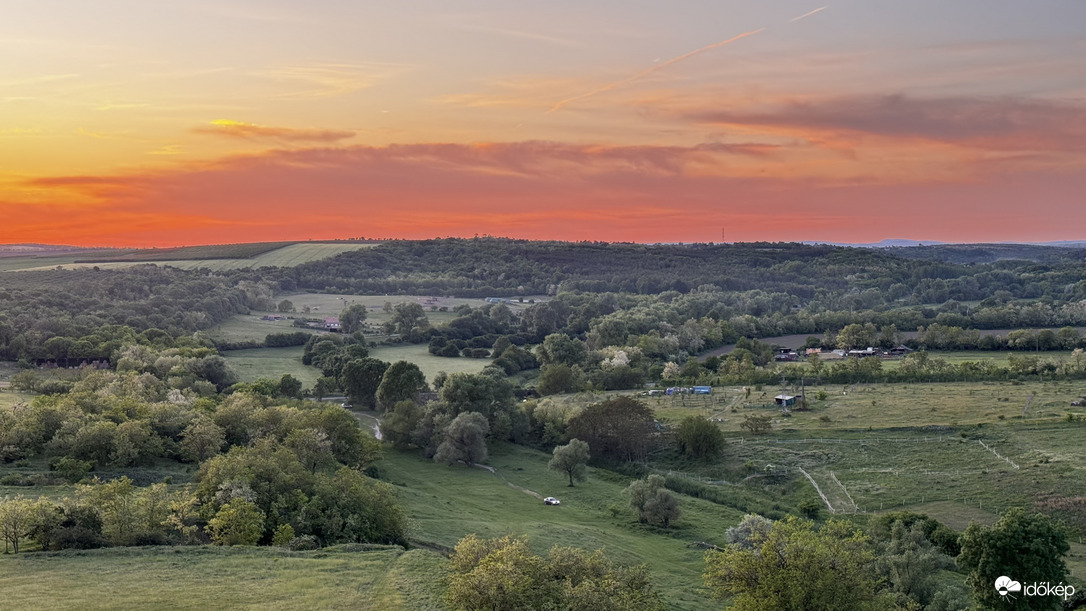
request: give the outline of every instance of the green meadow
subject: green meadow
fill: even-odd
[[[64,609],[299,609],[425,610],[442,608],[439,602],[443,557],[433,551],[369,546],[344,546],[308,552],[291,552],[276,548],[259,548],[195,546],[175,547],[116,548],[0,556],[0,588],[5,609],[59,610]]]

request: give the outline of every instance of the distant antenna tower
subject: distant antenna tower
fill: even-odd
[[[721,229],[721,242],[725,242],[725,229],[723,226]]]

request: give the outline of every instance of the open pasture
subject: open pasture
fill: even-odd
[[[761,414],[774,416],[776,430],[818,431],[882,429],[898,427],[961,426],[1022,420],[1029,421],[1060,420],[1069,414],[1086,416],[1086,408],[1070,406],[1071,402],[1086,395],[1086,380],[1035,382],[980,382],[828,385],[819,386],[807,385],[805,390],[810,406],[810,411],[792,411],[790,417],[783,417],[773,400],[782,388],[766,386],[759,390],[752,386],[748,397],[742,387],[715,388],[711,396],[667,396],[642,398],[665,418],[676,419],[688,414],[700,414],[715,420],[726,432],[739,432],[746,415]],[[788,387],[787,394],[799,394],[799,388]],[[1023,409],[1028,402],[1029,407],[1023,419]]]
[[[265,348],[225,351],[222,354],[237,374],[240,382],[250,383],[262,378],[278,381],[285,374],[289,374],[301,381],[304,387],[311,388],[321,375],[320,370],[302,364],[303,347]]]
[[[825,390],[826,400],[812,400],[812,411],[794,411],[787,417],[753,390],[749,400],[741,388],[714,389],[715,395],[647,398],[661,421],[675,423],[685,415],[700,414],[715,420],[730,439],[721,464],[695,469],[703,481],[728,487],[755,480],[781,468],[826,498],[821,500],[835,513],[856,514],[927,507],[933,503],[949,504],[994,516],[1015,505],[1045,512],[1064,521],[1076,536],[1086,536],[1086,445],[1082,441],[1086,433],[1085,410],[1069,404],[1086,393],[1086,381],[1012,383],[1007,382],[828,386],[807,389],[808,399]],[[752,414],[770,415],[774,429],[766,435],[750,435],[739,427],[744,418]],[[770,402],[779,389],[767,390]],[[742,474],[735,467],[745,465]]]
[[[381,345],[370,348],[370,356],[391,363],[402,360],[416,364],[425,375],[427,382],[432,382],[437,373],[443,371],[447,373],[477,373],[491,363],[491,359],[479,359],[459,357],[452,358],[435,356],[429,353],[427,345],[423,344],[397,344],[395,345]]]
[[[327,332],[313,329],[294,327],[291,320],[280,320],[276,321],[260,320],[263,313],[246,314],[235,315],[205,332],[207,336],[217,342],[263,342],[268,334],[302,332],[317,334],[322,334]]]
[[[18,268],[22,271],[34,271],[59,267],[66,269],[91,268],[96,267],[103,269],[124,269],[139,265],[153,264],[191,270],[196,269],[207,269],[213,271],[225,271],[237,269],[255,269],[263,267],[292,267],[305,263],[328,258],[347,252],[375,246],[377,243],[297,243],[285,245],[281,245],[275,249],[250,256],[231,258],[216,257],[206,258],[179,258],[175,259],[139,258],[93,262],[86,262],[86,257],[72,258],[71,262],[63,261],[47,264],[38,263],[34,266]]]
[[[175,547],[118,548],[0,556],[0,583],[5,609],[212,609],[237,608],[316,609],[440,609],[443,558],[436,552],[388,547],[353,552],[349,546],[309,552],[291,552],[276,548],[262,548],[195,546]]]

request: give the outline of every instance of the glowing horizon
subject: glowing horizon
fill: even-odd
[[[691,6],[518,2],[419,3],[412,8],[318,1],[304,9],[285,0],[137,4],[127,0],[86,3],[57,0],[12,8],[0,29],[0,47],[11,60],[0,69],[0,242],[141,247],[376,236],[414,239],[491,234],[516,238],[646,242],[820,241],[867,243],[895,237],[946,242],[1039,242],[1086,239],[1086,79],[1078,59],[1086,49],[1086,4],[970,1],[873,6],[857,0],[828,4],[789,1],[759,7],[737,0]]]

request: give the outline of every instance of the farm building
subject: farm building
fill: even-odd
[[[796,397],[790,395],[783,394],[775,396],[775,403],[780,406],[787,407],[794,406],[796,402]]]
[[[692,392],[693,394],[697,394],[708,395],[712,393],[712,390],[710,386],[694,386]]]
[[[335,332],[339,332],[340,328],[340,322],[338,317],[329,317],[324,319],[324,328],[329,331]]]

